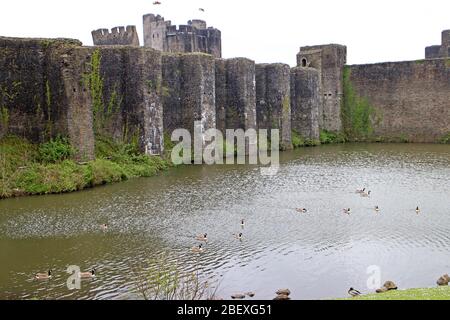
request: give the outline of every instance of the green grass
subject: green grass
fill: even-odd
[[[385,293],[365,295],[355,298],[350,298],[345,300],[450,300],[450,289],[449,285],[444,287],[418,289],[400,290],[390,291]]]
[[[135,145],[115,143],[104,138],[99,138],[96,142],[96,160],[85,163],[78,163],[72,159],[73,153],[66,139],[59,138],[40,145],[36,145],[17,137],[10,136],[0,140],[0,198],[5,198],[22,195],[57,194],[77,191],[92,187],[126,180],[138,177],[149,177],[169,168],[170,163],[159,157],[151,157],[140,153]]]

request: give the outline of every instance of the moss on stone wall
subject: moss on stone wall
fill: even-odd
[[[344,79],[343,83],[344,89],[344,97],[341,110],[341,116],[345,135],[348,140],[353,141],[366,140],[373,134],[373,121],[379,122],[381,120],[377,118],[377,114],[375,109],[369,102],[367,98],[359,96],[354,89],[350,79],[351,71],[349,67],[344,67]]]
[[[97,134],[101,124],[102,112],[104,108],[103,99],[103,79],[100,73],[101,58],[101,54],[100,49],[96,49],[91,56],[91,60],[89,64],[89,68],[90,72],[85,76],[87,76],[88,84],[90,90],[92,101],[93,107],[92,105],[94,124],[94,128]]]

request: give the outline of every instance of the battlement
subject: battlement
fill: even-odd
[[[446,30],[442,31],[442,40],[441,45],[437,45],[431,46],[425,48],[425,58],[428,59],[446,58],[450,57],[450,30]]]
[[[163,16],[152,14],[143,15],[144,33],[144,46],[165,52],[201,52],[211,54],[217,58],[221,57],[221,31],[212,27],[208,27],[206,21],[197,19],[190,20],[187,24],[176,26],[169,21],[165,21]]]
[[[110,30],[108,29],[100,29],[92,31],[93,41],[94,45],[125,45],[138,46],[140,45],[137,31],[136,26],[126,26],[128,27],[118,26],[120,27],[115,27]]]
[[[188,20],[188,24],[193,27],[199,29],[206,29],[207,27],[206,21],[200,20],[190,20],[189,22]]]

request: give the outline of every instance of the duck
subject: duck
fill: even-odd
[[[101,227],[101,229],[105,231],[108,230],[109,226],[107,224],[103,224],[99,227]]]
[[[81,272],[79,273],[79,277],[83,279],[87,279],[94,278],[96,275],[96,270],[94,269],[89,272]]]
[[[40,280],[47,280],[52,278],[52,270],[50,270],[46,273],[36,273],[35,275],[35,279]]]
[[[202,235],[198,235],[196,238],[196,240],[201,241],[207,242],[208,240],[208,234],[206,233]]]
[[[376,206],[375,207],[375,211],[378,212],[380,211],[380,209],[378,205]]]
[[[297,212],[302,213],[306,213],[309,211],[305,208],[300,208],[302,209],[296,209]]]
[[[281,289],[279,290],[275,293],[279,296],[289,296],[291,295],[291,291],[288,289]]]
[[[243,233],[238,233],[240,234],[236,234],[234,235],[236,239],[241,240],[242,240],[243,236]]]
[[[351,208],[346,208],[348,209],[343,209],[343,212],[346,214],[350,215],[351,213]]]
[[[253,292],[248,292],[246,293],[245,294],[245,295],[251,298],[255,297],[255,293]]]
[[[203,246],[201,243],[200,245],[192,248],[191,251],[194,253],[202,253],[204,251]]]
[[[242,300],[246,298],[246,296],[247,295],[243,294],[237,293],[239,294],[234,294],[230,297],[233,299],[238,300]]]
[[[348,292],[349,295],[353,297],[357,297],[361,295],[362,293],[359,291],[353,288],[350,288]]]
[[[245,221],[243,218],[241,221],[241,227],[243,228],[245,225]]]
[[[371,191],[366,192],[368,193],[362,193],[361,196],[364,197],[370,197],[371,193]]]
[[[362,194],[365,193],[366,189],[366,188],[361,189],[363,190],[356,190],[357,195],[358,194]]]
[[[419,206],[417,206],[416,211],[417,214],[420,214],[421,210],[420,210]]]

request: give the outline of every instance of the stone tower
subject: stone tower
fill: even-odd
[[[426,59],[446,58],[450,57],[450,30],[444,30],[442,33],[442,40],[441,45],[437,45],[428,47],[426,47],[425,51],[425,55]]]
[[[341,113],[341,102],[343,98],[343,72],[347,57],[347,50],[346,46],[335,44],[301,47],[297,59],[297,65],[304,68],[308,67],[318,69],[320,81],[319,123],[320,129],[326,130],[332,132],[338,132],[342,130]]]
[[[92,31],[93,41],[94,45],[125,45],[138,46],[140,45],[139,40],[138,34],[135,26],[129,26],[125,27],[121,26],[120,27],[116,27],[111,30],[111,32],[107,29],[100,29]]]
[[[144,33],[144,46],[165,52],[170,52],[174,53],[179,52],[201,52],[210,54],[217,58],[221,58],[221,34],[220,30],[207,26],[206,22],[202,20],[195,20],[189,21],[187,25],[176,26],[171,24],[171,21],[166,21],[160,15],[148,14],[143,17]]]

